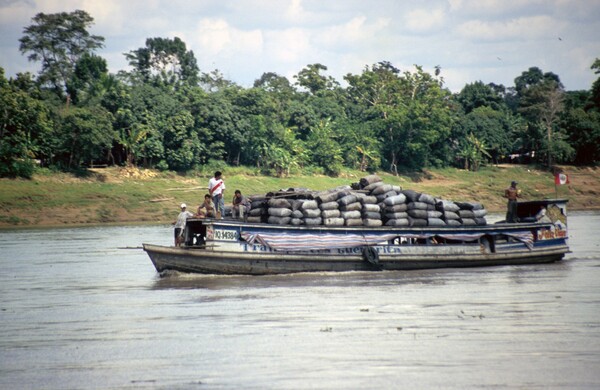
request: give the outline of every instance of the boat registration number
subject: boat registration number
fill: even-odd
[[[238,234],[236,231],[230,230],[225,230],[215,229],[214,232],[214,238],[215,240],[236,241],[238,240]]]

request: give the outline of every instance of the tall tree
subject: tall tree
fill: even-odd
[[[521,96],[519,112],[529,121],[531,126],[538,126],[545,131],[545,139],[541,140],[540,144],[545,155],[548,166],[551,166],[556,158],[563,159],[571,156],[574,152],[570,146],[564,142],[564,138],[560,132],[558,126],[560,117],[559,115],[563,109],[564,91],[561,84],[552,79],[542,79],[536,84],[530,86],[521,92]]]
[[[330,76],[326,76],[320,73],[323,71],[327,71],[328,68],[324,65],[317,63],[315,64],[309,64],[296,75],[293,77],[297,79],[296,84],[308,90],[311,94],[315,95],[319,93],[333,88],[340,84]]]
[[[406,109],[405,120],[401,122],[399,137],[402,140],[398,154],[401,158],[400,162],[407,167],[419,169],[429,166],[441,166],[448,163],[450,152],[448,141],[454,121],[453,111],[450,101],[450,92],[443,88],[442,82],[423,70],[421,66],[416,66],[416,72],[405,72],[404,77],[405,81],[402,96]]]
[[[108,67],[105,59],[92,54],[85,54],[77,62],[71,79],[67,86],[69,93],[73,98],[73,104],[87,104],[92,105],[97,104],[108,91],[116,87],[118,82],[116,78],[108,73]]]
[[[400,76],[400,70],[393,66],[390,62],[384,61],[365,68],[360,75],[347,74],[344,78],[349,84],[347,91],[350,99],[360,107],[364,107],[364,111],[359,114],[363,122],[370,121],[372,128],[376,128],[381,134],[382,144],[386,153],[390,171],[397,174],[398,154],[399,142],[398,131],[406,113],[401,97],[403,82]]]
[[[166,38],[148,38],[146,41],[146,46],[125,54],[130,65],[147,81],[153,79],[171,85],[183,83],[190,85],[197,85],[199,78],[198,74],[199,70],[193,51],[187,50],[186,45],[180,38],[176,37],[174,39]]]
[[[97,35],[91,35],[88,30],[93,25],[93,18],[86,12],[82,10],[77,10],[70,13],[64,12],[53,14],[38,13],[32,20],[33,24],[24,29],[24,35],[20,40],[20,50],[22,54],[29,53],[28,57],[29,61],[40,61],[42,65],[39,81],[50,86],[61,96],[66,95],[68,104],[71,98],[67,90],[67,84],[71,79],[76,63],[83,55],[92,53],[97,49],[103,47],[104,38]]]

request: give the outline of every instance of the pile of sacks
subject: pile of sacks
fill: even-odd
[[[251,208],[248,212],[247,221],[284,225],[367,226],[365,227],[392,226],[420,227],[431,226],[474,226],[487,224],[485,217],[487,212],[480,203],[458,202],[437,199],[427,194],[402,189],[398,186],[385,184],[378,175],[370,175],[349,186],[344,186],[321,192],[292,188],[259,196],[251,196]]]

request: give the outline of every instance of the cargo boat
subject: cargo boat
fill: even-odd
[[[143,248],[148,254],[158,272],[175,271],[190,273],[263,275],[308,272],[377,271],[513,265],[548,263],[559,261],[569,252],[567,228],[567,199],[554,199],[518,203],[518,223],[501,222],[482,226],[376,227],[354,226],[347,227],[311,226],[287,226],[262,223],[250,223],[232,219],[188,219],[185,231],[185,244],[177,247],[143,244]],[[534,217],[541,207],[546,207],[548,219],[538,222]]]

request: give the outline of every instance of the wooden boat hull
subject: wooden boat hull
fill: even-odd
[[[173,270],[182,272],[212,274],[237,274],[260,275],[306,272],[380,271],[385,270],[404,270],[512,265],[547,263],[560,261],[569,250],[566,244],[553,245],[530,250],[526,248],[497,253],[484,253],[475,251],[459,253],[431,248],[421,253],[380,253],[377,264],[369,263],[361,252],[354,254],[323,254],[262,252],[258,253],[250,253],[201,249],[190,247],[169,247],[144,244],[144,249],[149,255],[157,271]]]

